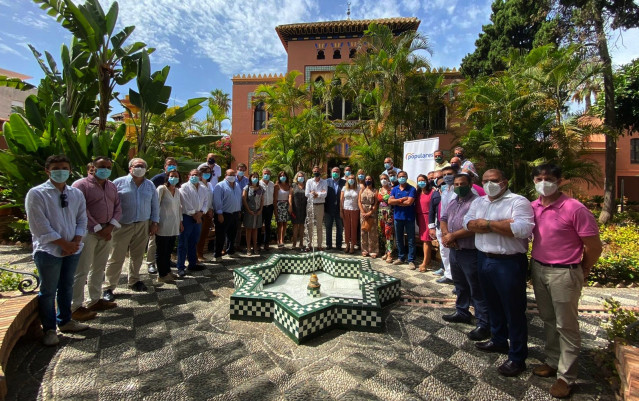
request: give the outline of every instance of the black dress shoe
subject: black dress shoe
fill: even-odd
[[[200,264],[197,264],[192,266],[190,264],[187,270],[192,271],[201,271],[207,268],[205,266]]]
[[[456,323],[460,323],[471,324],[472,319],[470,316],[466,316],[461,314],[456,311],[455,313],[444,315],[443,314],[442,319],[448,322]]]
[[[510,360],[508,360],[498,367],[498,372],[504,376],[509,377],[513,377],[518,375],[526,370],[525,362],[517,362]]]
[[[491,339],[487,341],[475,343],[475,347],[479,350],[486,352],[493,352],[498,353],[507,354],[510,348],[506,345],[499,345],[495,344]]]
[[[113,302],[115,299],[115,297],[113,291],[110,289],[108,289],[103,292],[103,296],[102,297],[105,301],[109,302]]]
[[[148,290],[144,283],[141,281],[137,281],[137,282],[130,286],[128,287],[134,291],[139,292],[143,292]]]
[[[490,330],[485,328],[480,327],[476,327],[474,330],[470,331],[467,335],[470,340],[475,341],[481,341],[489,339],[491,336]]]

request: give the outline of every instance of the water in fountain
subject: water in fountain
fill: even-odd
[[[311,230],[315,230],[314,217],[314,209],[313,198],[310,193],[307,198],[308,198],[307,203],[307,210],[305,222],[305,238],[308,246],[311,250],[312,254],[313,265],[315,268],[315,250],[314,245],[312,240],[313,236]],[[316,231],[314,235],[317,235]]]

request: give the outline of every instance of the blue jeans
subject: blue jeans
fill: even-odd
[[[343,221],[339,214],[339,209],[336,214],[328,212],[324,214],[324,219],[326,242],[326,246],[330,248],[333,246],[332,241],[332,234],[333,222],[336,226],[336,247],[341,249],[343,240]]]
[[[406,233],[408,244],[408,262],[414,262],[415,258],[415,220],[399,220],[395,219],[394,221],[395,227],[396,241],[398,252],[398,259],[402,261],[406,261],[406,246],[404,242],[404,233]]]
[[[56,329],[56,324],[62,326],[71,320],[71,305],[73,294],[73,287],[75,272],[80,257],[80,253],[62,257],[57,257],[43,251],[39,251],[34,254],[34,259],[41,281],[41,283],[38,300],[39,308],[39,315],[44,331],[52,330]],[[56,313],[56,298],[58,308]]]
[[[177,253],[177,270],[185,270],[185,262],[188,258],[189,267],[197,265],[197,257],[196,246],[199,240],[201,229],[201,224],[196,222],[194,218],[191,216],[183,214],[183,224],[184,228],[183,232],[179,234]]]
[[[471,304],[471,298],[475,311],[475,316],[477,320],[477,326],[485,329],[489,329],[488,307],[479,283],[478,272],[478,251],[475,249],[458,249],[450,248],[450,261],[452,277],[457,291],[456,308],[459,314],[470,317],[469,308]]]
[[[500,346],[507,345],[510,339],[509,359],[516,362],[524,362],[528,355],[527,340],[528,336],[527,329],[527,322],[525,314],[527,305],[526,288],[527,258],[525,254],[517,254],[507,258],[496,258],[488,257],[484,252],[478,252],[479,279],[481,287],[487,303],[491,329],[492,341]]]

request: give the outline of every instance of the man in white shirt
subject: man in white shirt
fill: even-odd
[[[74,332],[86,330],[89,326],[72,320],[71,306],[75,273],[83,246],[82,239],[87,231],[86,201],[81,191],[66,184],[71,171],[69,159],[63,155],[47,157],[44,170],[50,179],[28,191],[25,201],[25,207],[30,230],[32,234],[33,256],[41,281],[38,303],[39,315],[45,334],[43,341],[44,345],[52,346],[59,343],[56,330],[56,325],[64,332]],[[57,315],[55,308],[57,298]]]
[[[180,234],[178,239],[177,262],[178,276],[183,277],[186,275],[185,270],[185,264],[187,258],[189,271],[194,271],[203,270],[205,266],[197,264],[197,257],[196,246],[198,242],[201,230],[202,218],[208,211],[209,194],[207,186],[201,180],[201,174],[199,170],[195,169],[190,171],[189,176],[189,181],[180,187],[180,197],[182,216],[182,221],[184,229]]]
[[[309,234],[309,247],[312,246],[313,236],[313,223],[315,226],[317,238],[316,243],[316,250],[322,251],[323,224],[325,201],[327,194],[327,182],[321,178],[319,166],[314,166],[312,172],[313,174],[313,178],[307,181],[305,192],[306,196],[310,201],[308,208],[313,207],[313,220],[308,225],[307,230]]]
[[[273,200],[274,194],[274,183],[270,180],[271,174],[271,170],[265,167],[262,171],[262,178],[259,183],[264,192],[263,199],[262,219],[263,225],[263,235],[258,235],[258,246],[263,245],[265,251],[269,249],[269,245],[271,240],[271,223],[274,211],[274,204]]]
[[[534,228],[534,216],[531,204],[525,197],[509,192],[508,182],[501,170],[491,169],[484,173],[482,182],[487,196],[475,199],[463,221],[464,228],[475,233],[475,246],[479,250],[478,261],[479,281],[487,303],[490,322],[491,340],[474,344],[478,349],[487,352],[508,353],[508,360],[498,368],[499,373],[505,376],[517,376],[526,369],[525,361],[528,354],[527,342],[526,297],[527,256],[528,242]]]
[[[207,162],[203,163],[198,166],[198,171],[204,166],[210,167],[211,171],[211,175],[208,181],[213,187],[217,184],[219,180],[224,178],[221,173],[221,167],[216,164],[215,154],[210,152],[207,156]]]
[[[388,174],[390,178],[390,174],[391,172],[395,173],[392,175],[397,176],[401,170],[400,168],[394,166],[394,163],[392,158],[390,157],[386,157],[384,161],[384,173]]]

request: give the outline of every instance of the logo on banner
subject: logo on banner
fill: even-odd
[[[433,159],[434,157],[434,153],[408,153],[404,156],[406,160],[412,160],[429,159]]]

